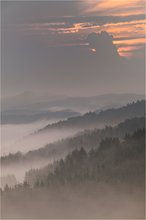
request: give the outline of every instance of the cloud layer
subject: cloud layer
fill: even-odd
[[[128,4],[124,1],[112,1],[112,10],[125,10],[128,16],[121,16],[121,13],[117,14],[106,13],[106,8],[110,1],[99,1],[95,3],[99,6],[94,8],[90,1],[82,3],[77,1],[63,2],[2,2],[2,85],[3,95],[22,92],[26,90],[44,90],[51,93],[77,95],[93,95],[98,93],[121,92],[143,92],[142,86],[144,74],[144,57],[145,35],[145,17],[139,7],[142,7],[143,3],[141,0],[139,6],[135,0],[131,4],[128,0]],[[89,42],[89,37],[93,32],[96,40],[101,36],[100,49],[96,48],[96,45],[90,46],[94,43]],[[94,9],[101,8],[102,13],[91,12],[89,13],[85,12],[89,5]],[[133,10],[136,7],[140,14],[128,13],[129,9]],[[109,34],[113,36],[110,48],[107,43],[110,38]],[[107,32],[107,38],[105,41],[103,36],[100,32]],[[132,60],[124,60],[119,55],[130,58]],[[135,77],[135,81],[131,86],[131,78]],[[112,54],[113,47],[116,52]],[[109,64],[113,59],[115,63]],[[103,56],[100,51],[105,51]],[[123,81],[124,87],[121,84]]]

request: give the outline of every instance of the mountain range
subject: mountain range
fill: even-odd
[[[118,108],[113,108],[105,110],[103,110],[98,113],[97,111],[95,112],[89,112],[81,116],[73,117],[66,119],[68,120],[63,120],[56,123],[50,124],[46,126],[37,132],[47,132],[52,131],[58,129],[86,129],[101,128],[105,126],[106,125],[114,125],[119,123],[127,119],[128,119],[136,117],[144,117],[145,113],[145,102],[146,101],[142,100],[140,101],[139,101],[128,104],[125,106]]]

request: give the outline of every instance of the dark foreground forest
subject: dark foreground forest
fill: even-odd
[[[145,129],[140,129],[130,135],[126,134],[124,140],[119,140],[119,138],[106,138],[101,141],[100,146],[96,149],[92,149],[88,152],[84,150],[83,146],[79,149],[75,149],[72,153],[68,154],[64,159],[60,160],[49,166],[36,170],[31,170],[26,173],[24,184],[18,184],[12,189],[7,186],[5,188],[2,192],[2,218],[15,218],[19,219],[24,218],[81,218],[85,219],[90,218],[124,218],[144,219],[145,197],[144,198],[145,180]]]

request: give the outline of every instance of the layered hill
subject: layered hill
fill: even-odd
[[[68,120],[63,120],[56,123],[50,124],[46,126],[42,129],[37,132],[45,132],[52,131],[58,129],[84,129],[101,128],[105,126],[106,125],[115,125],[127,119],[133,118],[136,117],[144,117],[145,113],[145,101],[143,100],[135,102],[134,102],[127,105],[123,107],[115,109],[113,108],[106,110],[98,112],[90,112],[85,114],[81,116],[73,117],[66,119]]]
[[[70,152],[71,152],[75,149],[79,149],[81,147],[88,151],[91,149],[98,148],[99,145],[101,141],[105,138],[114,137],[118,137],[121,141],[125,136],[127,134],[131,134],[139,129],[143,129],[145,126],[145,118],[143,117],[137,117],[132,119],[128,119],[121,123],[113,127],[111,126],[107,126],[103,129],[99,129],[87,130],[83,132],[81,132],[74,136],[49,144],[44,147],[40,148],[36,150],[30,151],[25,154],[23,154],[19,152],[15,154],[9,154],[8,156],[2,157],[1,156],[1,161],[2,165],[21,164],[34,161],[44,160],[48,161],[48,163],[53,160],[53,161],[62,158]]]

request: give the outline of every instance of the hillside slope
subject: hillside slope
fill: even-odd
[[[127,119],[133,118],[136,117],[144,117],[145,111],[145,101],[143,100],[135,102],[134,102],[127,105],[123,107],[116,109],[110,109],[103,111],[99,112],[101,113],[91,112],[87,113],[82,116],[74,117],[56,123],[50,124],[46,126],[42,129],[37,132],[43,132],[52,131],[58,129],[82,129],[99,128],[103,127],[106,125],[114,125],[119,123]]]
[[[81,147],[83,147],[88,151],[93,148],[97,148],[102,140],[105,138],[112,137],[117,137],[121,139],[119,140],[122,140],[126,134],[131,134],[137,130],[139,129],[143,129],[145,126],[145,118],[143,117],[136,117],[138,118],[128,119],[114,127],[108,126],[107,126],[103,129],[99,129],[87,130],[83,132],[81,132],[74,136],[69,138],[63,139],[59,141],[49,144],[44,147],[29,152],[25,154],[23,154],[19,152],[15,154],[9,154],[8,156],[2,157],[1,158],[2,165],[7,165],[23,163],[31,162],[36,161],[43,159],[47,160],[48,162],[51,160],[56,160],[60,158],[62,158],[68,153],[72,151]]]

